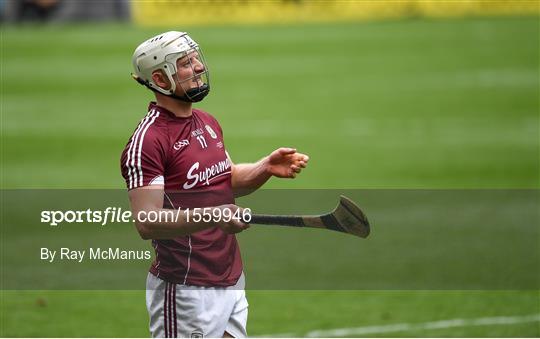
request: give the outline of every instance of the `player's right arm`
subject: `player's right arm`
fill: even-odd
[[[194,222],[192,215],[188,222],[188,216],[186,210],[182,210],[177,214],[175,210],[171,210],[163,209],[164,189],[163,185],[151,185],[133,189],[129,191],[129,198],[133,215],[135,218],[135,224],[140,235],[144,239],[168,239],[191,234],[195,232],[214,227],[220,227],[225,233],[238,233],[249,227],[249,225],[233,218],[228,222],[221,221],[219,222]],[[175,221],[167,218],[159,218],[155,221],[142,220],[138,220],[141,210],[145,216],[150,212],[163,215],[167,212],[174,211],[173,215],[178,216]],[[221,210],[228,209],[233,213],[240,207],[231,204],[214,207]]]

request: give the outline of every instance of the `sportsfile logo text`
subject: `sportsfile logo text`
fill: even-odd
[[[152,211],[139,211],[134,220],[132,212],[128,210],[124,210],[120,207],[108,207],[103,210],[94,210],[90,209],[82,210],[45,210],[41,212],[41,223],[45,223],[51,226],[57,226],[63,223],[95,223],[104,226],[110,223],[122,223],[139,222],[144,223],[148,222],[153,223],[157,223],[178,222],[182,216],[185,216],[187,222],[203,222],[207,223],[212,222],[228,222],[235,220],[249,222],[251,221],[251,212],[250,208],[233,210],[228,208],[215,208],[209,207],[201,208],[168,210]]]
[[[41,223],[46,223],[53,227],[63,223],[96,223],[104,226],[110,223],[123,223],[136,222],[132,217],[132,212],[128,210],[123,210],[122,208],[112,207],[108,207],[104,210],[94,210],[90,209],[82,210],[46,210],[41,212]],[[139,214],[145,213],[145,211],[141,211]],[[166,213],[170,211],[162,211]]]

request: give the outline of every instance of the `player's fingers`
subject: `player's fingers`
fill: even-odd
[[[306,168],[306,163],[302,161],[301,160],[298,164],[299,167],[302,168]]]
[[[301,168],[300,167],[295,165],[291,165],[291,169],[296,173],[300,173],[301,172]]]
[[[241,231],[246,229],[249,228],[250,225],[247,223],[240,221],[235,220],[234,222],[235,228],[240,230]]]
[[[227,233],[234,234],[239,233],[248,228],[249,228],[249,224],[243,222],[237,221],[232,221],[230,222],[229,222],[225,230]]]
[[[296,160],[297,159],[302,161],[307,162],[310,160],[308,159],[310,159],[308,155],[300,153],[295,153],[294,155]]]
[[[309,157],[305,155],[297,153],[293,155],[293,158],[295,162],[299,162],[306,163],[309,161]]]
[[[292,148],[279,148],[278,151],[281,155],[285,155],[292,154],[296,152],[296,149]]]
[[[236,226],[242,229],[246,229],[250,227],[249,223],[245,221],[244,220],[243,218],[239,219],[237,219],[233,218],[232,221],[236,223]],[[245,216],[245,214],[246,210],[244,208],[240,207],[238,207],[239,209],[239,214],[243,216]]]

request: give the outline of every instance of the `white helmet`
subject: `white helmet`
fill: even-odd
[[[188,102],[197,102],[202,100],[208,93],[210,88],[208,68],[198,44],[184,32],[170,31],[158,35],[144,42],[137,47],[132,57],[132,61],[135,74],[131,74],[137,81],[154,91]],[[185,96],[179,96],[174,94],[178,83],[173,76],[177,71],[177,60],[193,52],[198,52],[200,60],[204,67],[204,71],[196,73],[190,59],[190,64],[194,75],[189,79],[184,79],[181,81],[187,81],[197,77],[201,80],[202,85],[185,91]],[[155,84],[152,78],[152,73],[157,70],[162,70],[171,83],[171,89],[164,89]]]

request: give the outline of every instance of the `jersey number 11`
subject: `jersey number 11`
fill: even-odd
[[[200,135],[196,137],[200,144],[203,149],[208,147],[205,139],[202,135]]]

